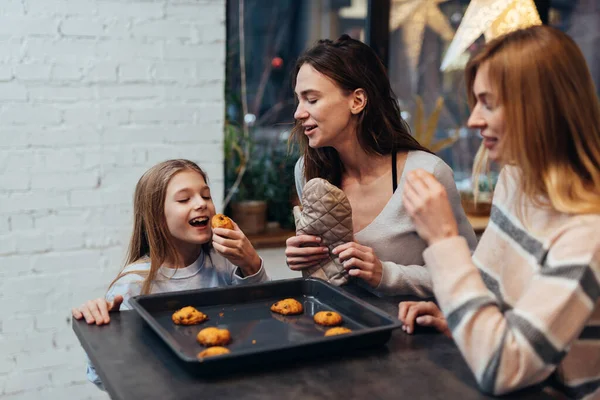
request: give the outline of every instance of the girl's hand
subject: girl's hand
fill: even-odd
[[[308,235],[299,235],[291,237],[286,240],[286,248],[285,252],[287,265],[292,270],[296,271],[311,267],[319,264],[319,262],[328,259],[329,255],[329,251],[328,248],[321,245],[321,238],[319,237]]]
[[[333,249],[332,253],[338,255],[345,268],[350,276],[354,276],[365,280],[371,287],[376,288],[380,284],[383,273],[383,267],[381,262],[375,254],[372,248],[361,245],[355,242],[348,242]]]
[[[439,183],[432,174],[420,169],[408,173],[403,193],[403,199],[404,205],[408,213],[411,217],[418,233],[421,238],[431,245],[441,240],[458,235],[458,227],[449,202],[447,196],[444,186]]]
[[[245,276],[250,276],[255,274],[260,270],[261,264],[261,260],[253,246],[236,223],[233,220],[234,230],[222,228],[213,228],[213,233],[212,244],[215,250],[229,260],[233,264],[239,267]]]
[[[402,329],[409,334],[413,334],[415,322],[418,325],[428,327],[432,327],[443,333],[445,335],[452,338],[451,332],[448,327],[447,322],[438,306],[434,303],[430,301],[421,301],[417,302],[411,301],[406,301],[399,304],[399,312],[398,317],[403,323]]]
[[[98,325],[108,324],[110,321],[109,312],[114,312],[118,311],[123,301],[123,296],[117,295],[112,302],[108,302],[105,298],[100,298],[88,301],[80,306],[79,308],[73,308],[72,313],[73,317],[78,320],[83,317],[89,325],[95,323]]]

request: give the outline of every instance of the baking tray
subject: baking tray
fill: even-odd
[[[248,367],[253,364],[269,364],[278,361],[319,356],[348,351],[358,348],[386,344],[393,330],[401,327],[400,321],[352,295],[319,279],[299,278],[265,283],[137,296],[130,299],[130,304],[179,358],[199,372],[212,373]],[[197,332],[211,325],[230,330],[232,340],[228,346],[230,354],[198,359],[197,354],[205,348],[196,341]],[[343,326],[352,329],[352,333],[325,338],[324,332],[329,328],[314,324],[313,315],[322,310],[336,311],[343,316]],[[201,324],[189,326],[175,325],[171,318],[173,312],[185,306],[193,306],[208,315],[209,319]],[[304,313],[296,316],[283,316],[270,311],[270,306],[275,302],[285,298],[294,298],[304,304]]]

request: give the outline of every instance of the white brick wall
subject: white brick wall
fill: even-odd
[[[101,296],[121,265],[130,231],[132,193],[137,179],[148,167],[167,158],[182,157],[195,160],[208,171],[219,210],[223,191],[222,149],[225,49],[225,0],[0,0],[0,303],[0,399],[107,399],[106,395],[86,381],[83,353],[69,323],[70,308],[90,298]]]

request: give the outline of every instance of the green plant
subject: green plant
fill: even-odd
[[[268,204],[268,221],[278,221],[280,226],[285,229],[294,228],[295,224],[291,208],[291,200],[295,195],[294,167],[299,155],[295,149],[288,151],[287,146],[285,142],[278,142],[270,149],[268,160],[266,192]]]
[[[244,136],[242,128],[230,121],[226,121],[225,126],[224,148],[225,170],[225,188],[231,188],[242,170],[244,170],[240,182],[231,198],[235,201],[256,200],[266,200],[267,198],[268,159],[266,154],[260,155],[256,154],[256,148],[251,136]],[[247,146],[249,157],[244,150]]]
[[[245,167],[245,171],[235,192],[232,197],[233,202],[256,200],[267,201],[268,220],[278,222],[282,228],[289,229],[294,227],[294,222],[291,210],[291,200],[295,194],[294,168],[299,155],[295,148],[288,151],[286,140],[278,140],[259,146],[252,140],[252,136],[245,140],[241,127],[230,121],[226,121],[224,145],[225,157],[225,187],[230,188],[238,177],[241,169]],[[247,144],[250,156],[246,158],[244,150]]]

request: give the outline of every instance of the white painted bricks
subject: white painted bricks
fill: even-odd
[[[0,302],[10,307],[0,307],[0,399],[108,399],[105,394],[86,381],[84,355],[70,326],[70,307],[102,295],[122,264],[130,232],[132,194],[136,181],[148,167],[169,158],[182,157],[197,161],[208,173],[218,210],[221,206],[223,187],[222,153],[225,67],[225,0],[0,0]]]

